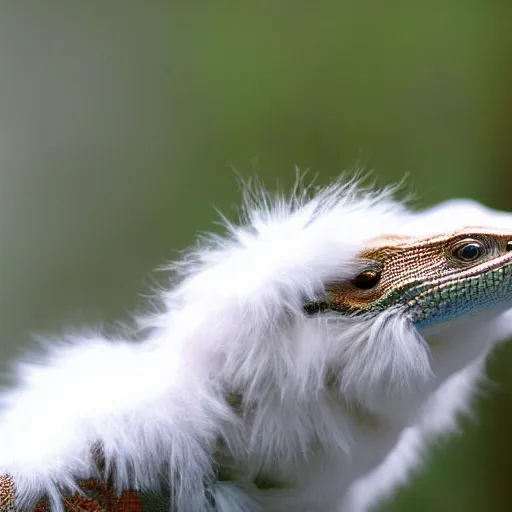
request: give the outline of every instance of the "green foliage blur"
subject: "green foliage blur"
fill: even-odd
[[[216,229],[217,208],[234,218],[239,197],[235,172],[243,176],[259,175],[269,187],[292,185],[297,165],[324,183],[344,170],[365,169],[382,185],[406,179],[404,191],[415,194],[413,203],[420,207],[451,197],[471,197],[496,208],[512,210],[510,133],[512,114],[512,2],[499,0],[427,2],[340,1],[178,2],[93,1],[80,2],[49,1],[45,2],[3,2],[0,8],[0,353],[4,365],[30,347],[33,332],[50,338],[82,325],[114,327],[116,321],[129,320],[129,312],[144,309],[144,296],[165,280],[165,274],[151,271],[193,242],[197,232]],[[497,351],[488,368],[496,384],[476,406],[477,420],[462,421],[461,434],[436,444],[414,482],[381,508],[385,511],[465,511],[510,510],[512,399],[512,346]]]

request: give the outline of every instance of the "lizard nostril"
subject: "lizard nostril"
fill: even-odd
[[[506,250],[508,251],[512,251],[512,241],[508,241],[506,246]]]

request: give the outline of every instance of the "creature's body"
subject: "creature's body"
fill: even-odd
[[[305,190],[288,199],[247,191],[241,227],[227,223],[227,237],[212,236],[174,268],[181,277],[164,295],[165,311],[144,320],[146,339],[142,342],[104,340],[101,336],[76,336],[42,363],[20,366],[20,384],[4,395],[0,416],[0,473],[9,474],[16,487],[16,499],[20,510],[26,510],[46,494],[55,510],[62,510],[61,493],[72,490],[77,479],[108,476],[117,493],[126,489],[155,490],[168,498],[173,511],[186,512],[216,511],[223,512],[310,512],[361,511],[405,478],[428,438],[453,427],[457,413],[466,409],[482,375],[484,359],[492,346],[512,333],[512,215],[497,213],[471,202],[450,202],[425,212],[412,212],[383,194],[357,191],[354,186],[337,184],[311,195]],[[106,468],[99,472],[93,449],[100,449]]]

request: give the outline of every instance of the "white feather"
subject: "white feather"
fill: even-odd
[[[318,191],[297,187],[291,197],[269,194],[256,186],[245,190],[245,203],[239,227],[225,220],[225,234],[206,237],[180,261],[170,265],[176,280],[162,295],[164,310],[141,320],[147,336],[141,341],[105,339],[102,335],[73,336],[39,361],[18,366],[18,383],[3,395],[0,412],[0,471],[12,474],[25,508],[43,494],[49,494],[55,510],[62,510],[59,499],[61,488],[74,488],[76,479],[97,474],[90,450],[101,445],[119,491],[126,488],[155,489],[169,484],[176,511],[211,511],[213,495],[218,511],[334,511],[350,486],[380,463],[409,425],[416,443],[422,445],[422,431],[437,432],[451,427],[455,413],[468,403],[469,394],[453,401],[462,385],[472,388],[481,372],[478,364],[493,342],[509,333],[482,329],[465,348],[458,340],[458,331],[449,328],[440,335],[442,350],[432,350],[427,333],[419,333],[406,318],[392,310],[363,320],[335,315],[305,316],[303,302],[322,293],[327,282],[352,278],[361,266],[356,256],[370,240],[380,235],[445,231],[448,227],[442,211],[412,212],[390,198],[390,192],[359,191],[356,184],[339,182]],[[372,503],[401,479],[418,452],[410,448],[408,454],[389,458],[395,477],[383,478],[378,471],[368,478],[375,490],[364,500],[352,498],[354,510]],[[495,214],[474,205],[474,220],[494,224]],[[467,209],[465,205],[451,204],[450,223],[461,228],[464,214],[455,219],[454,211]],[[231,406],[226,397],[243,396],[244,415]],[[230,472],[227,480],[216,482],[216,468],[219,463]],[[267,490],[253,484],[264,477],[275,487]],[[426,426],[433,417],[439,418],[438,427]],[[491,325],[495,318],[487,317],[482,325]],[[326,384],[333,373],[336,386]]]

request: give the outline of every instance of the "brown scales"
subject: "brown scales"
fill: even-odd
[[[359,257],[368,265],[355,279],[328,287],[324,308],[347,313],[370,310],[372,306],[392,292],[405,289],[412,284],[433,281],[452,275],[456,277],[462,270],[473,269],[477,272],[480,267],[484,271],[492,260],[512,251],[511,234],[483,228],[468,228],[463,231],[445,235],[420,239],[414,238],[390,236],[373,241],[370,245]],[[472,261],[465,261],[459,257],[457,251],[471,243],[481,244],[483,251],[482,256]]]

